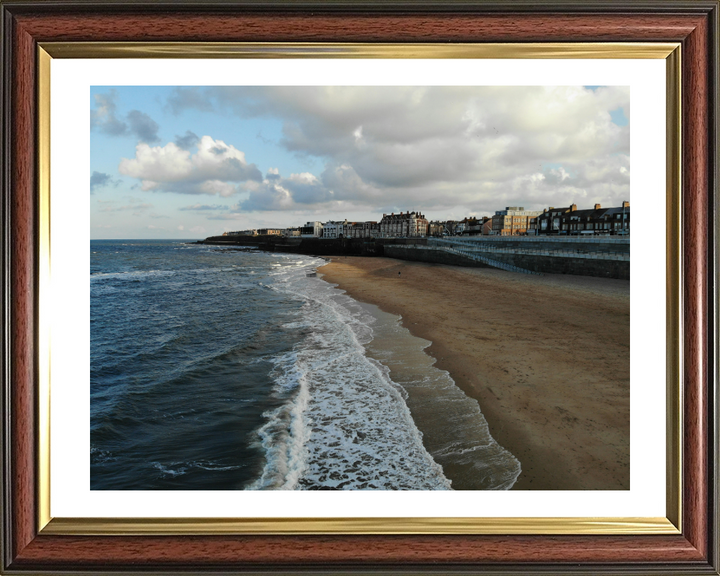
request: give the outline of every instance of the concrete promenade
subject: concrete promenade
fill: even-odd
[[[623,279],[630,279],[630,238],[547,238],[535,237],[507,238],[482,237],[470,238],[454,237],[441,239],[428,238],[425,246],[385,245],[384,256],[402,259],[459,265],[489,266],[514,272],[534,274],[542,273],[579,275]]]
[[[630,280],[630,237],[552,237],[540,236],[518,237],[482,236],[474,237],[418,238],[286,238],[279,236],[222,236],[208,238],[200,243],[227,246],[254,246],[262,250],[305,254],[320,256],[363,256],[368,257],[383,256],[405,260],[474,267],[492,267],[514,272],[530,274],[566,274]]]

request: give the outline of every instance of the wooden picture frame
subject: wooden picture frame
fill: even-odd
[[[529,572],[639,572],[717,574],[720,565],[718,536],[717,321],[717,151],[718,2],[701,0],[637,3],[615,2],[497,3],[481,2],[429,3],[371,2],[315,4],[287,2],[153,2],[9,1],[2,2],[2,191],[3,397],[3,486],[2,569],[3,573],[153,571],[266,572],[412,571]],[[41,206],[37,191],[48,167],[37,145],[43,137],[42,103],[37,96],[41,73],[41,44],[62,42],[69,52],[80,42],[139,42],[443,43],[657,42],[681,44],[681,205],[676,207],[680,228],[680,287],[682,325],[677,330],[682,397],[677,412],[683,428],[678,452],[683,472],[678,482],[681,533],[586,535],[568,533],[529,535],[505,528],[493,534],[437,533],[292,534],[168,534],[169,530],[131,535],[132,527],[101,535],[42,530],[41,438],[38,414],[41,363],[38,320],[40,280],[43,270]]]

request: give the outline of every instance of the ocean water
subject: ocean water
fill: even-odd
[[[410,337],[394,317],[357,302],[313,273],[324,261],[313,257],[209,246],[173,241],[91,241],[91,490],[201,489],[347,489],[440,490],[453,488],[450,470],[461,486],[503,490],[512,486],[520,471],[519,462],[493,441],[477,404],[457,389],[448,374],[432,367],[433,360],[422,351],[429,343]],[[444,420],[438,425],[437,410]]]

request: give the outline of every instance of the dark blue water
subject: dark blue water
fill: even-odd
[[[399,388],[378,363],[366,357],[364,345],[372,340],[374,318],[348,297],[311,273],[323,261],[312,257],[230,249],[171,241],[92,241],[91,246],[91,489],[172,489],[434,489],[450,487],[439,466],[426,451]]]
[[[92,489],[146,489],[157,488],[237,489],[258,476],[264,463],[262,447],[253,447],[253,431],[264,423],[262,414],[281,405],[286,399],[273,393],[272,359],[291,349],[303,337],[295,331],[279,329],[302,304],[285,293],[267,289],[268,273],[279,258],[263,253],[247,253],[172,242],[144,241],[92,241],[91,246],[91,480]]]

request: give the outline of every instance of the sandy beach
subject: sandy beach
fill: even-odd
[[[629,392],[630,285],[628,281],[563,275],[531,276],[484,268],[469,268],[410,262],[384,258],[332,257],[331,262],[318,270],[328,282],[334,283],[358,301],[374,304],[386,312],[402,316],[402,324],[414,335],[434,343],[425,351],[437,360],[436,367],[447,370],[464,393],[478,401],[495,440],[521,462],[522,472],[513,489],[609,490],[629,488],[630,419]]]

